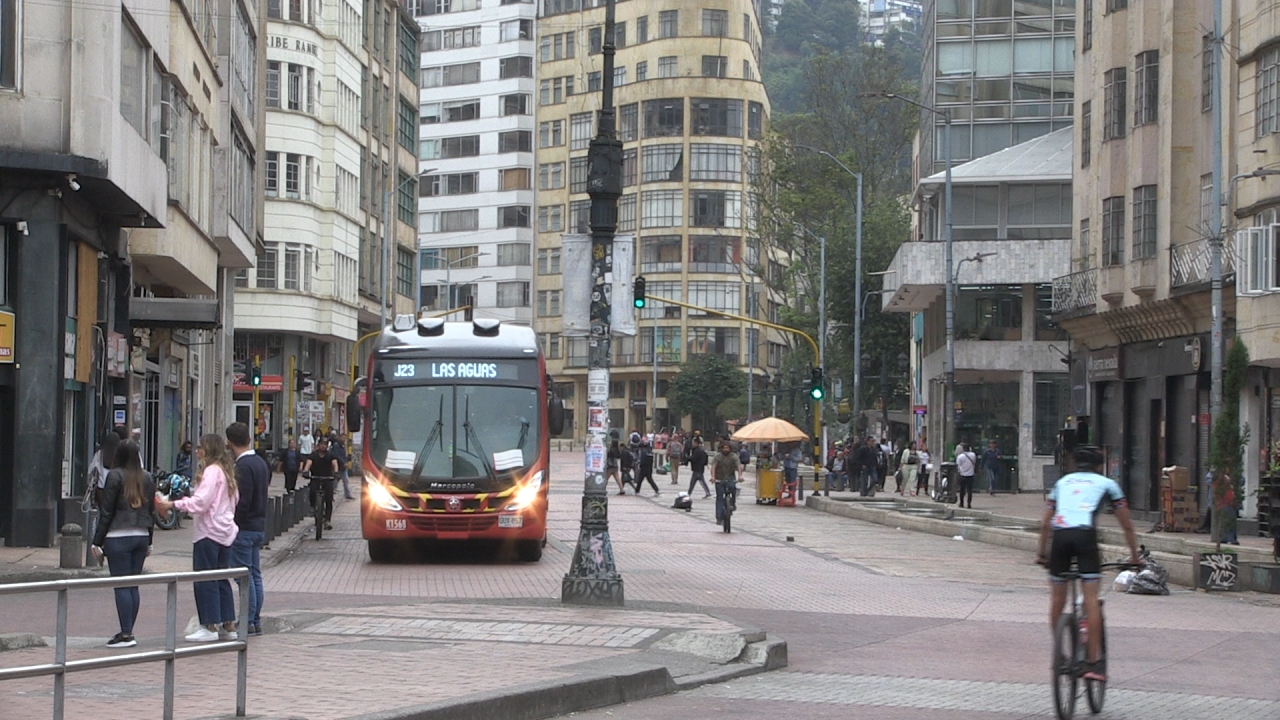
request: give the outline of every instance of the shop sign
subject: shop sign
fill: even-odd
[[[14,313],[0,310],[0,363],[12,364],[15,360],[15,331],[16,317]]]
[[[1091,352],[1086,358],[1087,368],[1087,374],[1089,382],[1116,380],[1121,379],[1121,366],[1120,347]]]
[[[914,414],[918,416],[923,416],[927,414],[927,405],[914,405],[913,410]]]
[[[294,51],[303,53],[318,57],[318,48],[316,43],[299,39],[276,35],[268,35],[268,47],[274,49],[281,49]]]

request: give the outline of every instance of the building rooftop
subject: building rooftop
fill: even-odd
[[[1073,127],[1067,127],[952,168],[952,184],[976,184],[980,183],[1070,181],[1072,177],[1073,159]],[[940,172],[923,179],[921,186],[939,186],[945,183],[945,172]]]

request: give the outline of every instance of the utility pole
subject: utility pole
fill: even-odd
[[[592,288],[590,312],[587,441],[584,493],[582,500],[580,530],[571,566],[562,581],[562,602],[569,604],[622,606],[624,602],[623,580],[617,571],[608,530],[608,491],[605,473],[606,446],[609,433],[609,407],[613,250],[617,219],[617,204],[622,192],[622,144],[616,137],[613,98],[615,11],[615,0],[607,0],[603,40],[602,99],[595,136],[590,143],[588,157],[588,193],[591,198],[590,217],[592,264]],[[656,334],[653,349],[657,352]]]
[[[1212,42],[1209,51],[1213,53],[1211,69],[1213,165],[1212,170],[1212,191],[1220,212],[1211,214],[1210,263],[1211,313],[1211,348],[1210,359],[1211,375],[1210,406],[1211,430],[1219,422],[1223,401],[1223,290],[1222,257],[1224,241],[1222,212],[1232,212],[1230,207],[1223,209],[1222,165],[1223,153],[1221,73],[1222,45],[1221,28],[1222,0],[1214,0]]]
[[[261,367],[261,359],[260,355],[255,354],[253,370],[251,371],[254,375],[253,386],[253,409],[251,415],[253,422],[252,433],[253,447],[256,451],[260,446],[258,427],[258,421],[260,417],[260,389]]]

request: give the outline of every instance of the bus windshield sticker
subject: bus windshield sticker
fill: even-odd
[[[507,450],[509,451],[495,452],[493,455],[493,466],[496,471],[501,471],[510,469],[523,467],[524,464],[523,453],[520,449]]]
[[[417,454],[411,451],[387,450],[386,457],[384,463],[384,467],[388,469],[395,470],[412,471],[416,464]]]

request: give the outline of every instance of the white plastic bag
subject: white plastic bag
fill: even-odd
[[[1130,570],[1126,570],[1118,574],[1113,584],[1113,591],[1121,593],[1127,593],[1137,575],[1136,571]]]

